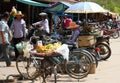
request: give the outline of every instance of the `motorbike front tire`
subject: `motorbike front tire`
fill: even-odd
[[[114,32],[111,36],[115,39],[119,38],[119,36],[120,36],[118,31]]]
[[[96,47],[100,48],[100,50],[99,54],[100,60],[108,60],[106,59],[110,58],[111,54],[111,50],[110,46],[104,43],[98,43],[97,45],[96,43]]]

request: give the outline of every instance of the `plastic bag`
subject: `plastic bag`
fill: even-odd
[[[56,49],[58,50],[54,50],[57,52],[62,55],[64,59],[68,60],[69,58],[69,49],[67,44],[64,44],[58,48]]]
[[[26,45],[26,47],[27,48],[23,49],[24,55],[24,57],[28,57],[30,55],[29,51],[33,48],[32,47],[28,42]]]
[[[16,43],[16,47],[20,54],[21,53],[23,52],[23,48],[24,48],[22,43],[21,42],[17,44]]]

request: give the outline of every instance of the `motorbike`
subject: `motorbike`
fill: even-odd
[[[115,28],[117,29],[113,29],[107,30],[109,29],[103,30],[103,35],[109,35],[115,39],[119,38],[120,35],[119,34],[120,28]]]
[[[95,47],[97,48],[98,46],[99,50],[100,48],[99,55],[100,60],[104,60],[108,59],[111,55],[110,41],[108,40],[110,40],[110,36],[108,35],[104,35],[96,38],[96,42]]]
[[[98,26],[101,31],[103,31],[103,35],[111,35],[109,36],[115,39],[117,39],[120,35],[119,34],[120,28],[118,27],[113,26],[113,24],[104,22],[102,23]]]

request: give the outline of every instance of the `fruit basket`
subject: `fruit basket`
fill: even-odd
[[[31,51],[30,50],[30,54],[32,54],[36,56],[44,57],[57,56],[62,55],[64,59],[68,60],[69,56],[69,49],[67,44],[62,44],[61,46],[61,43],[56,43],[54,44],[49,44],[46,46],[38,46],[35,50]],[[47,47],[47,48],[46,49],[46,47]]]
[[[38,45],[34,51],[32,51],[32,54],[39,56],[45,56],[58,55],[57,51],[56,53],[55,50],[61,46],[61,43],[60,42],[56,42],[58,43],[43,45],[45,46],[41,45]]]
[[[57,52],[53,51],[51,52],[41,53],[30,51],[30,55],[31,54],[38,57],[49,57],[53,56],[51,57],[55,56],[59,56],[60,54]]]

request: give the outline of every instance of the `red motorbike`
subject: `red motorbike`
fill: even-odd
[[[103,30],[103,35],[109,35],[115,39],[117,39],[120,35],[119,33],[120,29],[120,28],[115,28],[117,29],[107,29]]]

